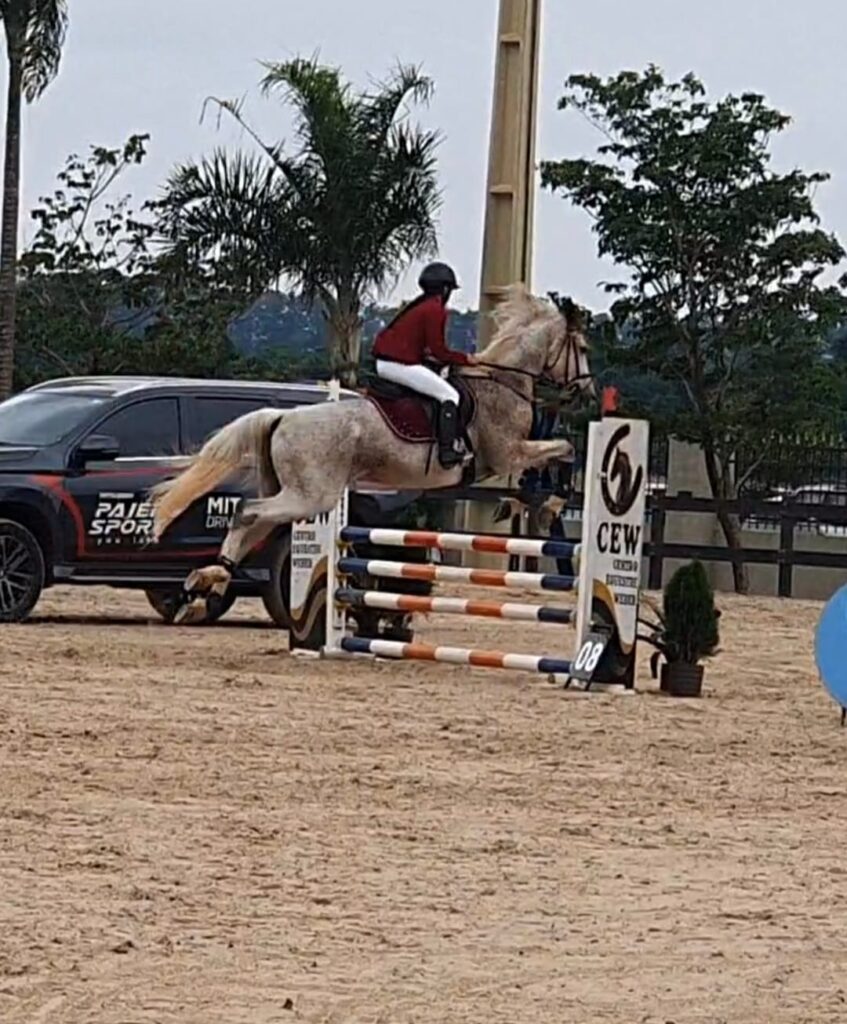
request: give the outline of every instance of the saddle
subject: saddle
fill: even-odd
[[[438,401],[404,386],[387,381],[374,374],[367,380],[362,395],[374,405],[391,431],[402,442],[414,444],[426,444],[433,448],[438,444]],[[451,368],[447,379],[459,394],[458,432],[472,458],[465,466],[465,476],[473,477],[473,449],[469,435],[469,429],[476,415],[476,397],[465,379]]]

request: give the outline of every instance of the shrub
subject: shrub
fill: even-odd
[[[715,607],[713,591],[701,562],[695,561],[678,568],[664,589],[661,613],[655,607],[658,623],[648,623],[652,633],[642,638],[653,645],[668,663],[679,662],[694,664],[716,652],[719,642],[718,622],[721,612]]]

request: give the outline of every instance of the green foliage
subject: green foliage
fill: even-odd
[[[301,354],[282,349],[268,349],[259,354],[245,356],[236,352],[230,356],[228,367],[228,372],[231,377],[245,379],[261,379],[283,381],[327,380],[331,377],[326,352],[309,352]]]
[[[715,608],[713,591],[701,562],[694,561],[677,569],[664,589],[662,611],[656,611],[658,622],[651,624],[651,633],[641,638],[655,647],[668,663],[679,662],[694,664],[716,653],[719,642],[719,611]]]
[[[228,375],[233,352],[226,336],[227,323],[238,307],[226,296],[212,296],[204,281],[176,281],[166,275],[169,268],[153,251],[155,226],[150,216],[151,203],[134,212],[129,195],[114,193],[124,174],[146,158],[148,135],[131,135],[121,148],[92,146],[86,158],[71,154],[59,174],[53,195],[43,197],[31,216],[37,227],[31,243],[21,258],[18,297],[18,355],[15,384],[22,388],[50,376],[125,373],[164,373],[206,376]]]
[[[44,271],[70,274],[87,272],[132,274],[149,267],[148,245],[154,230],[152,223],[139,218],[129,207],[130,196],[109,197],[113,187],[126,170],[143,162],[149,135],[136,135],[129,137],[122,147],[110,149],[102,146],[91,146],[88,160],[72,153],[57,176],[58,185],[52,196],[40,197],[41,205],[31,212],[31,218],[37,226],[35,236],[20,261],[22,270],[31,278]]]
[[[274,167],[261,156],[216,149],[211,156],[176,168],[165,185],[163,197],[155,203],[159,232],[165,244],[170,274],[176,280],[204,280],[208,286],[237,295],[244,301],[254,298],[283,274],[287,256],[289,197]]]
[[[665,588],[663,596],[664,640],[676,654],[676,659],[691,663],[714,654],[719,642],[718,618],[712,589],[702,563],[695,561],[677,569]]]
[[[0,18],[3,22],[9,59],[19,64],[21,71],[21,84],[24,97],[31,103],[40,97],[58,72],[67,27],[68,15],[67,0],[0,0]]]
[[[820,229],[811,197],[827,175],[796,170],[780,175],[771,169],[768,149],[773,136],[786,128],[790,119],[750,92],[708,103],[702,83],[692,75],[671,83],[652,65],[644,73],[625,72],[605,80],[592,75],[572,75],[559,108],[576,110],[597,126],[605,138],[594,160],[580,158],[542,164],[542,186],[561,193],[592,216],[599,250],[625,271],[623,279],[606,285],[618,297],[611,309],[619,332],[612,357],[620,371],[636,370],[665,397],[658,408],[652,407],[649,386],[643,388],[644,410],[658,427],[704,447],[716,497],[733,495],[732,460],[743,441],[765,455],[775,434],[811,429],[831,429],[841,420],[841,379],[822,359],[826,337],[847,311],[842,287],[825,282],[846,254],[835,237]]]
[[[40,204],[30,215],[37,227],[33,239],[19,260],[20,278],[18,293],[18,356],[15,373],[16,386],[22,387],[51,375],[127,372],[136,368],[139,343],[132,331],[132,312],[143,312],[156,301],[151,278],[152,261],[148,249],[153,227],[132,211],[128,195],[112,198],[113,188],[127,169],[142,162],[146,154],[147,135],[133,135],[118,149],[93,146],[87,159],[71,154],[59,175],[53,195],[41,197]],[[119,331],[109,322],[110,313],[121,307],[129,316],[125,329]]]
[[[229,338],[231,323],[244,311],[240,289],[217,279],[210,268],[181,266],[155,250],[155,203],[144,203],[136,214],[129,195],[115,193],[126,172],[146,159],[148,136],[132,135],[121,148],[92,146],[87,157],[70,156],[59,174],[54,194],[43,197],[31,216],[37,228],[31,243],[21,258],[18,294],[19,338],[15,383],[18,389],[55,376],[123,373],[166,374],[206,377],[238,377],[280,380],[327,377],[329,367],[323,353],[268,349],[245,356],[237,354]]]
[[[265,95],[278,94],[294,108],[297,152],[263,141],[248,123],[239,104],[225,100],[212,101],[236,119],[260,147],[261,157],[218,151],[209,159],[176,168],[159,205],[160,227],[172,260],[184,268],[201,266],[209,277],[250,299],[282,276],[322,307],[327,321],[332,366],[350,383],[359,364],[363,305],[390,285],[412,260],[433,253],[436,245],[435,219],[440,203],[435,160],[438,135],[407,123],[405,106],[429,99],[433,83],[414,68],[401,67],[371,92],[355,92],[337,69],[318,64],[316,60],[297,60],[267,64],[261,90]]]
[[[308,296],[349,287],[366,294],[385,288],[414,258],[435,252],[436,240],[434,221],[440,201],[436,175],[435,151],[439,140],[438,134],[409,125],[403,112],[406,103],[427,103],[433,92],[433,82],[414,68],[401,66],[373,92],[355,93],[336,68],[319,65],[316,60],[297,59],[281,63],[267,63],[262,89],[266,95],[279,94],[294,107],[297,119],[296,133],[301,147],[297,157],[285,156],[280,146],[273,149],[272,160],[291,192],[295,212],[312,228],[295,242],[298,250],[288,269]]]

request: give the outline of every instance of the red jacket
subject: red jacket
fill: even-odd
[[[422,363],[427,355],[438,362],[466,365],[468,361],[464,353],[452,350],[447,347],[445,338],[447,318],[447,309],[439,297],[433,296],[425,299],[403,314],[378,334],[373,347],[374,358],[411,365]]]

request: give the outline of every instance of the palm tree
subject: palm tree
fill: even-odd
[[[39,98],[58,72],[67,26],[67,0],[0,0],[0,16],[5,32],[8,61],[8,81],[2,216],[2,228],[0,232],[0,401],[11,393],[13,377],[17,278],[17,250],[20,180],[21,112],[22,97],[30,104]]]
[[[262,88],[264,95],[279,94],[294,107],[297,151],[289,154],[283,144],[267,145],[248,124],[239,105],[225,100],[212,100],[240,123],[260,148],[260,157],[217,151],[210,159],[177,167],[168,182],[160,205],[162,230],[170,258],[214,267],[219,281],[244,288],[246,299],[284,278],[322,307],[326,319],[331,367],[347,385],[355,383],[359,363],[363,306],[384,291],[413,260],[433,254],[436,246],[435,218],[440,205],[435,156],[439,135],[408,123],[405,107],[411,102],[427,102],[432,92],[432,81],[413,68],[401,66],[371,92],[355,92],[336,68],[319,65],[315,59],[266,64]]]

